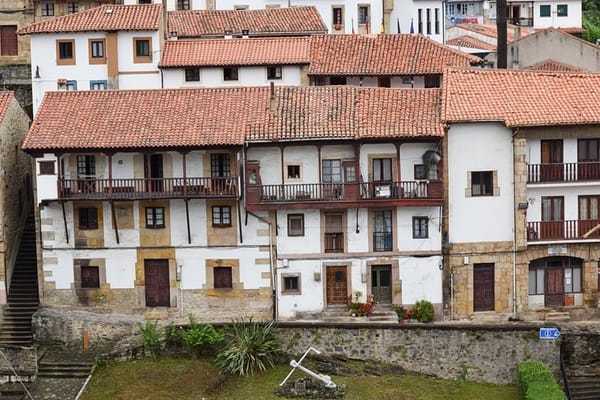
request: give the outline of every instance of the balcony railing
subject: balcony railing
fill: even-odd
[[[580,162],[576,163],[560,163],[528,164],[528,183],[542,183],[565,182],[575,182],[600,180],[600,162]]]
[[[426,181],[404,181],[402,182],[376,182],[354,183],[322,183],[300,184],[258,185],[248,187],[248,203],[268,203],[310,201],[350,201],[402,199],[442,199],[442,185],[441,181],[430,182]]]
[[[324,251],[327,253],[333,253],[344,252],[344,233],[324,233]]]
[[[533,18],[524,18],[520,17],[522,18],[508,18],[507,22],[510,24],[515,25],[526,27],[534,26],[533,25]]]
[[[392,236],[392,232],[373,232],[373,251],[389,251],[393,250]]]
[[[540,221],[527,223],[527,238],[528,242],[545,241],[582,240],[587,239],[600,239],[600,219],[592,220],[575,220],[553,221]]]
[[[214,177],[206,178],[202,177],[182,178],[148,178],[114,179],[99,179],[87,177],[79,179],[58,179],[58,197],[65,200],[84,199],[139,199],[162,198],[200,198],[223,197],[237,197],[237,177]]]

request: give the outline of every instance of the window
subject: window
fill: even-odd
[[[567,17],[568,15],[568,5],[566,4],[558,4],[557,7],[557,16],[560,17]]]
[[[190,8],[190,1],[188,0],[177,0],[177,10],[189,10]]]
[[[17,25],[6,25],[4,26],[0,26],[0,55],[4,56],[8,56],[17,55],[18,53],[17,34],[16,36]]]
[[[413,76],[402,76],[402,84],[405,85],[412,85],[414,81],[413,80]]]
[[[281,290],[282,294],[301,294],[300,285],[300,275],[296,274],[282,274],[282,286]]]
[[[392,238],[392,210],[383,210],[381,211],[375,211],[374,214],[373,245],[373,251],[390,251],[393,249]]]
[[[425,80],[424,85],[425,83],[425,88],[436,88],[440,87],[440,75],[434,74],[432,75],[425,75]]]
[[[549,5],[540,5],[540,17],[550,17],[551,15],[551,6]]]
[[[41,16],[43,17],[50,16],[54,16],[54,3],[42,3],[40,4],[41,10]]]
[[[81,266],[81,288],[100,288],[100,283],[99,266]]]
[[[563,221],[564,209],[564,196],[551,196],[545,197],[545,195],[542,199],[542,221],[546,222],[550,222]]]
[[[344,252],[343,213],[325,213],[325,226],[324,249],[325,253],[338,252]]]
[[[288,214],[288,236],[304,236],[304,214]]]
[[[232,267],[213,267],[214,281],[214,289],[232,289]]]
[[[426,31],[427,35],[431,35],[432,31],[431,11],[431,10],[432,9],[428,8],[426,10]]]
[[[39,164],[39,174],[42,175],[54,175],[55,173],[55,161],[40,161]]]
[[[493,196],[493,171],[478,171],[476,172],[471,172],[471,196]]]
[[[290,179],[300,179],[301,177],[301,166],[296,164],[292,164],[294,165],[287,165],[287,178]]]
[[[353,165],[349,165],[345,167],[345,181],[348,182],[356,182],[356,167]]]
[[[343,181],[342,176],[342,169],[341,160],[330,160],[324,159],[326,160],[322,160],[322,183],[340,183]]]
[[[89,39],[89,64],[106,64],[105,47],[105,43],[104,39]]]
[[[236,67],[225,67],[223,70],[223,80],[226,81],[237,81],[238,79],[238,68]]]
[[[343,7],[341,6],[333,6],[332,9],[332,24],[334,25],[334,29],[338,30],[339,28],[340,30],[343,23]]]
[[[78,179],[95,178],[95,157],[92,155],[77,155],[77,169]]]
[[[229,154],[225,153],[219,153],[215,154],[211,154],[211,177],[230,177],[230,165]]]
[[[600,195],[593,195],[591,196],[579,196],[579,219],[584,221],[591,220],[596,220],[600,219],[600,213],[599,215],[600,207]],[[580,235],[587,233],[585,232],[580,232]],[[594,228],[591,225],[590,228]]]
[[[56,44],[57,50],[57,65],[75,65],[75,51],[74,40],[57,40]]]
[[[427,171],[424,164],[415,164],[414,167],[414,179],[417,180],[422,180],[427,179]]]
[[[212,206],[212,227],[231,227],[231,206]]]
[[[570,258],[558,258],[553,257],[534,261],[530,264],[529,271],[529,280],[528,278],[529,295],[543,295],[545,292],[546,269],[550,267],[554,269],[558,267],[562,267],[563,289],[565,293],[578,293],[582,292],[582,267],[581,263],[578,259]]]
[[[267,69],[267,79],[272,80],[277,79],[281,79],[282,77],[282,67],[280,66],[268,66]]]
[[[440,34],[440,10],[439,8],[435,8],[434,12],[435,18],[435,25],[434,30],[435,28],[435,35]]]
[[[152,53],[151,38],[133,38],[134,56],[134,63],[147,63],[152,62]]]
[[[422,217],[418,216],[420,217],[413,217],[413,238],[418,239],[428,238],[428,226],[429,218],[427,217]]]
[[[330,85],[346,85],[347,81],[346,77],[344,76],[333,76],[331,77],[330,78]]]
[[[250,7],[247,5],[234,5],[234,10],[246,10]]]
[[[186,68],[185,71],[185,81],[188,82],[199,82],[200,80],[200,69],[198,68]]]
[[[77,13],[79,10],[79,3],[77,2],[68,2],[67,5],[67,13],[70,14]]]
[[[361,25],[369,25],[369,6],[367,5],[359,5],[358,8],[358,24]]]
[[[87,230],[98,229],[98,209],[95,207],[83,207],[78,209],[79,219],[79,229],[83,230]]]
[[[69,91],[73,91],[77,90],[77,81],[73,80],[67,80],[64,86],[65,90]]]
[[[107,81],[105,80],[93,80],[91,81],[90,82],[90,90],[106,90],[107,88]]]
[[[138,0],[138,4],[152,4],[152,0]]]
[[[600,139],[578,139],[578,162],[596,162],[600,161]]]
[[[418,33],[422,34],[423,32],[423,9],[418,9],[417,12],[417,23]]]
[[[146,228],[152,229],[165,228],[165,220],[164,207],[146,207],[145,211],[146,215]]]
[[[391,78],[388,76],[384,76],[382,77],[378,77],[378,87],[385,87],[390,88],[391,86]]]
[[[372,173],[373,171],[373,182],[392,182],[392,158],[375,158],[372,162],[373,168]]]

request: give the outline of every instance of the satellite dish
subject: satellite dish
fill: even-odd
[[[441,159],[441,155],[436,151],[432,150],[428,150],[423,154],[422,159],[424,164],[426,165],[437,164],[439,163]]]

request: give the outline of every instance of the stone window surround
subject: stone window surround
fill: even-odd
[[[228,291],[234,289],[243,289],[243,283],[240,279],[240,263],[239,259],[205,259],[205,274],[206,282],[203,286],[203,289],[211,289],[217,291]],[[232,271],[232,289],[214,288],[214,267],[231,267]]]
[[[74,280],[71,286],[74,289],[95,291],[103,288],[107,285],[106,276],[106,263],[105,259],[73,259],[73,266]],[[98,267],[99,273],[99,288],[81,288],[81,266],[94,266]]]
[[[301,274],[299,273],[282,273],[281,276],[281,295],[300,295],[302,294],[301,285]],[[285,279],[287,278],[296,278],[297,280],[297,289],[285,289]]]
[[[467,171],[467,186],[465,189],[465,197],[477,197],[475,198],[484,197],[496,197],[500,196],[500,189],[498,185],[498,181],[497,170],[491,170],[492,174],[492,195],[478,195],[474,196],[472,193],[472,173],[474,172],[491,171],[489,170],[481,170],[471,170]]]

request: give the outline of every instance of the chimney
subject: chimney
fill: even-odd
[[[247,29],[243,29],[242,32],[242,38],[246,39],[249,38],[249,30]]]
[[[233,31],[230,29],[225,29],[224,34],[224,38],[227,39],[232,39],[233,37]]]

